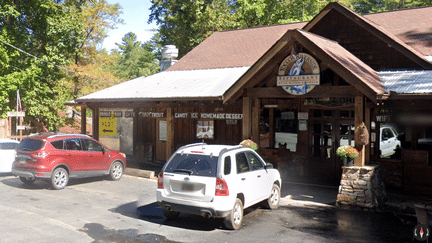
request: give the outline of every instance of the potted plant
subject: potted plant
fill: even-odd
[[[254,150],[255,151],[259,150],[258,149],[258,145],[256,143],[249,139],[245,140],[243,140],[240,144],[240,145],[248,147]]]
[[[353,159],[359,156],[359,154],[358,150],[353,147],[349,145],[343,145],[345,146],[340,146],[336,151],[337,156],[343,160],[344,162],[344,166],[348,165],[348,160],[351,162]]]

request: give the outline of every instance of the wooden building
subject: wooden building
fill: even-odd
[[[432,7],[405,10],[361,16],[338,3],[331,3],[309,22],[221,32],[216,32],[186,55],[166,71],[149,77],[136,79],[74,100],[79,105],[93,109],[95,137],[108,145],[121,148],[122,139],[132,142],[130,154],[158,161],[165,161],[175,148],[188,143],[203,141],[210,143],[237,144],[243,139],[250,138],[260,144],[260,153],[280,168],[286,168],[290,175],[311,176],[339,180],[343,161],[336,156],[336,149],[342,145],[358,146],[361,142],[355,134],[355,128],[364,123],[369,133],[369,142],[365,148],[359,147],[362,155],[354,160],[354,165],[381,164],[384,170],[386,186],[403,189],[412,194],[429,194],[432,188],[430,153],[432,149],[432,86],[432,64],[427,59],[432,53],[429,24],[432,20]],[[114,135],[106,133],[110,119],[116,122]],[[132,124],[129,129],[122,129],[121,121]]]

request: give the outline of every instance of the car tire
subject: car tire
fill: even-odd
[[[162,209],[163,211],[163,213],[166,218],[172,220],[170,219],[174,219],[178,218],[178,217],[180,213],[181,212],[171,211],[166,209]]]
[[[243,205],[242,201],[238,198],[236,198],[236,200],[230,214],[225,218],[224,222],[225,226],[227,229],[236,230],[240,228],[241,228],[243,219]]]
[[[109,173],[111,180],[118,181],[116,180],[120,180],[123,174],[123,170],[124,170],[122,162],[116,161],[111,165]]]
[[[279,207],[280,197],[280,188],[277,184],[273,184],[273,185],[270,196],[269,197],[264,203],[265,208],[270,209],[276,209]]]
[[[67,170],[61,167],[57,168],[56,168],[52,174],[51,179],[52,187],[57,190],[60,190],[65,188],[68,183],[69,179],[69,176]]]
[[[30,185],[28,184],[32,184],[36,181],[35,180],[34,178],[30,178],[22,177],[20,175],[19,179],[25,184]]]

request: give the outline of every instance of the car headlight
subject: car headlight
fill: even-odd
[[[125,158],[126,158],[126,154],[121,152],[119,154]]]

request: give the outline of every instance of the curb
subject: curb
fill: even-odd
[[[152,179],[156,178],[155,176],[155,172],[153,171],[144,170],[140,169],[130,168],[126,168],[125,170],[125,174],[127,175],[139,177],[150,179]]]

